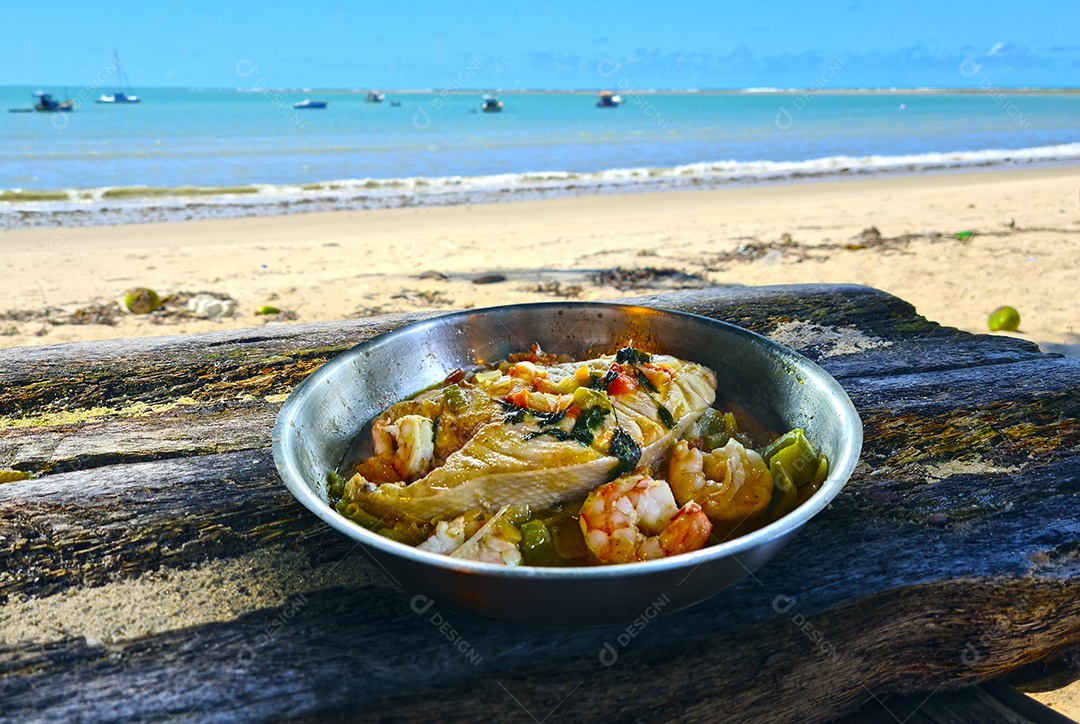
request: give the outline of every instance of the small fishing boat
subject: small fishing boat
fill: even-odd
[[[503,102],[499,100],[496,96],[490,95],[484,95],[481,110],[488,113],[495,112],[501,112],[504,106]]]
[[[118,91],[111,94],[103,94],[94,102],[101,104],[114,104],[139,103],[140,99],[134,95],[129,95],[123,92]]]
[[[596,104],[597,108],[615,108],[625,100],[620,96],[609,91],[600,91]]]
[[[130,82],[124,70],[117,51],[114,48],[113,56],[117,72],[118,78],[123,86],[128,92],[117,91],[113,93],[106,93],[101,95],[95,102],[99,104],[133,104],[142,102],[139,97],[130,92],[132,89]]]
[[[304,100],[293,104],[293,109],[326,109],[328,102],[324,101],[306,99]]]
[[[365,103],[381,103],[385,98],[385,94],[383,93],[371,91],[366,94]]]
[[[41,112],[71,112],[74,108],[74,100],[58,101],[52,98],[51,94],[42,91],[34,92],[34,96],[37,100],[34,106],[34,110]]]

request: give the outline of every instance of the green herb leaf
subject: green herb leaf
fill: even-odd
[[[662,404],[658,404],[657,412],[660,420],[668,429],[672,429],[676,426],[676,422],[670,411]]]
[[[615,430],[608,453],[617,459],[618,463],[609,476],[609,481],[613,480],[624,474],[632,472],[636,468],[642,453],[640,446],[635,442],[631,436],[620,427]]]
[[[529,410],[530,414],[534,416],[539,422],[541,426],[549,426],[554,425],[562,421],[565,417],[565,412],[544,412]]]
[[[504,421],[510,425],[519,424],[524,421],[525,416],[529,411],[525,408],[517,406],[504,400],[495,400],[504,408]]]
[[[542,426],[548,426],[556,424],[565,418],[565,412],[545,412],[517,406],[502,399],[496,401],[505,409],[504,420],[507,424],[517,424],[522,423],[527,415],[531,416],[539,421]]]
[[[582,444],[587,446],[592,444],[594,437],[594,430],[602,424],[607,412],[599,407],[594,407],[582,412],[577,419],[571,432],[571,436]]]
[[[640,369],[636,370],[636,378],[644,388],[654,393],[659,393],[658,389]]]
[[[631,344],[619,350],[616,354],[615,361],[618,363],[642,364],[651,361],[651,355],[640,350],[634,349]]]

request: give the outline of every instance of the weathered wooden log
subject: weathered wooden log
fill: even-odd
[[[201,719],[437,718],[701,719],[825,721],[888,694],[956,689],[1000,675],[1080,640],[1080,360],[1043,355],[1030,343],[946,330],[917,316],[909,304],[868,288],[814,286],[702,291],[643,298],[638,302],[730,320],[798,347],[839,378],[859,409],[867,431],[862,462],[848,487],[789,547],[756,574],[704,604],[668,617],[645,612],[637,626],[577,631],[539,629],[481,620],[401,592],[366,561],[365,554],[296,504],[277,478],[268,448],[270,428],[282,397],[313,368],[360,340],[409,320],[403,317],[158,339],[0,351],[0,467],[35,472],[36,478],[0,485],[0,719],[154,719],[188,715]],[[257,589],[267,569],[245,565],[256,557],[274,567],[276,599],[238,594],[231,613],[199,618],[153,608],[172,580],[219,563],[236,564],[235,582]],[[160,618],[133,621],[140,635],[104,637],[88,622],[133,585]],[[66,601],[78,603],[87,620],[60,620]]]

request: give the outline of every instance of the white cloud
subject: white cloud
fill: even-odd
[[[1005,47],[1005,42],[997,42],[987,51],[986,56],[991,57],[998,56],[1003,48]]]

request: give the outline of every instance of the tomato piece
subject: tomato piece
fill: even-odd
[[[521,390],[517,392],[507,396],[506,401],[518,407],[524,408],[528,407],[528,390]]]
[[[620,395],[630,393],[636,390],[638,386],[638,382],[634,379],[625,374],[620,372],[616,378],[609,384],[608,389],[609,395]]]

